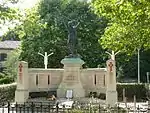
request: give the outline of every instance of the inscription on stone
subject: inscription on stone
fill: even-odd
[[[69,76],[66,76],[66,80],[69,80],[74,81],[75,80],[75,76],[71,75],[67,75]]]
[[[19,65],[19,82],[22,83],[22,75],[23,77],[22,69],[23,67],[21,63]]]

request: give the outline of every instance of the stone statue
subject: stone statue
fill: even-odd
[[[69,51],[69,56],[67,57],[77,57],[77,42],[78,44],[77,37],[77,33],[76,29],[79,24],[79,21],[78,23],[74,20],[72,20],[68,22],[68,27],[67,25],[68,31],[68,39],[67,43]]]

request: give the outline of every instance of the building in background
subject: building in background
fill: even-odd
[[[2,72],[4,68],[4,66],[2,65],[5,60],[6,60],[7,56],[8,52],[9,53],[13,50],[17,48],[18,48],[21,43],[20,41],[4,40],[6,41],[1,41],[0,44],[0,72]]]

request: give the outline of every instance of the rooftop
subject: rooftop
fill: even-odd
[[[0,44],[0,49],[16,49],[18,46],[19,48],[19,46],[21,43],[21,41],[13,41],[7,40],[5,41],[1,41]]]

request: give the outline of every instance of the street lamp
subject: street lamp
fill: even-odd
[[[140,49],[138,49],[138,85],[140,82]]]
[[[147,82],[149,85],[149,75],[150,73],[148,72],[146,73],[147,77]]]

